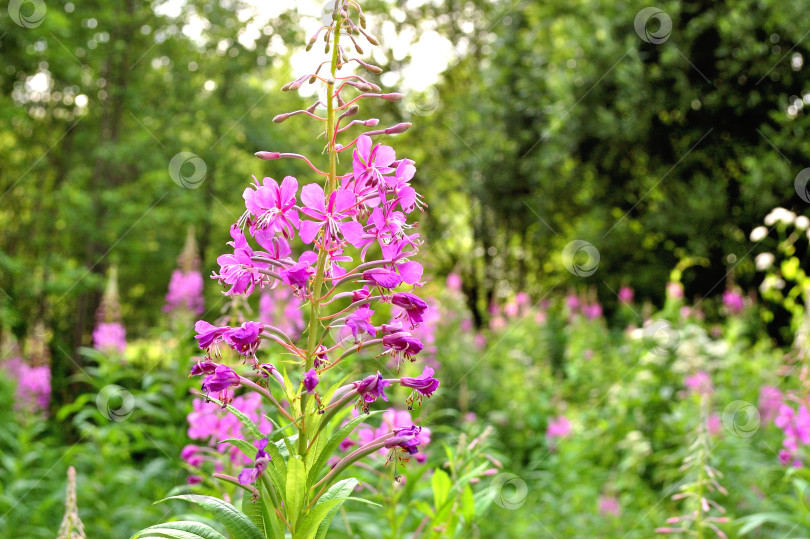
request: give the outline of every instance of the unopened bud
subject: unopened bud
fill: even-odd
[[[363,92],[371,92],[373,89],[371,85],[369,84],[360,82],[355,85],[357,89]]]
[[[358,54],[364,54],[364,52],[362,48],[355,42],[354,41],[354,45],[356,50]]]
[[[366,63],[365,62],[364,67],[370,72],[375,74],[379,74],[383,72],[383,69],[378,66]]]
[[[316,75],[312,75],[309,79],[308,82],[309,84],[313,84],[316,82],[317,78],[317,76]]]
[[[348,117],[356,115],[359,111],[359,106],[357,105],[353,105],[347,109],[341,116],[342,117]]]
[[[381,92],[381,88],[377,85],[373,83],[368,83],[371,88],[372,91],[379,93]]]
[[[365,33],[364,34],[365,36],[368,41],[373,45],[377,46],[379,45],[379,41],[373,36],[369,34]]]
[[[328,42],[325,47],[325,53],[329,53],[330,49],[330,45]]]
[[[299,80],[293,81],[288,88],[288,90],[293,91],[297,90],[301,87],[302,82],[299,78]]]
[[[325,78],[326,85],[334,85],[335,83],[335,79],[330,75]]]
[[[381,94],[381,98],[387,101],[394,102],[400,101],[404,96],[404,94],[400,93],[389,93],[387,94]]]
[[[378,119],[374,118],[373,118],[365,121],[364,124],[366,126],[374,126],[378,125],[379,121]]]
[[[278,159],[282,156],[279,152],[259,151],[254,154],[257,158],[264,160],[273,160]]]
[[[287,82],[289,83],[284,84],[281,89],[283,91],[287,91],[289,90],[291,85],[292,85],[292,82]]]
[[[366,19],[365,15],[361,13],[359,19],[359,20],[361,27],[365,29],[366,27]]]
[[[291,116],[287,113],[283,113],[278,115],[273,118],[273,122],[276,123],[281,123],[283,122]]]
[[[388,135],[404,133],[413,125],[410,123],[401,123],[384,130],[384,134]]]

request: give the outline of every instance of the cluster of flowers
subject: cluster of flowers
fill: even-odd
[[[806,404],[800,403],[796,409],[783,402],[778,408],[774,423],[784,433],[783,446],[779,453],[779,460],[785,466],[802,467],[803,463],[798,454],[801,445],[810,445],[810,410]]]
[[[603,313],[602,305],[596,299],[586,300],[581,299],[578,295],[571,293],[565,298],[565,304],[569,312],[569,315],[573,317],[579,314],[583,315],[587,320],[596,320],[602,317]]]
[[[297,179],[288,175],[280,182],[267,176],[244,190],[245,212],[230,229],[232,251],[218,257],[219,268],[212,276],[227,288],[226,295],[250,296],[253,292],[283,289],[297,298],[309,315],[305,329],[306,345],[295,344],[301,323],[286,327],[262,321],[247,321],[236,327],[199,321],[195,325],[199,346],[208,356],[193,367],[190,374],[203,376],[202,391],[224,403],[234,402],[234,390],[240,386],[258,392],[298,429],[298,454],[304,456],[314,432],[307,431],[308,415],[330,413],[355,402],[365,412],[378,397],[386,401],[385,388],[395,383],[412,390],[407,400],[409,405],[433,394],[440,384],[428,366],[420,377],[385,377],[379,372],[338,388],[329,397],[322,380],[354,353],[370,350],[389,357],[398,373],[404,361],[414,361],[425,345],[413,332],[424,321],[429,305],[414,292],[422,283],[423,266],[414,260],[422,241],[406,217],[424,204],[411,183],[416,171],[413,161],[397,157],[393,147],[373,142],[371,136],[404,133],[411,125],[406,123],[368,131],[341,145],[337,138],[353,126],[377,127],[378,119],[342,121],[358,114],[361,99],[400,100],[403,94],[382,92],[378,86],[357,74],[339,76],[338,70],[354,62],[376,75],[382,70],[357,58],[348,58],[343,47],[337,44],[342,33],[356,45],[355,36],[363,34],[373,45],[377,41],[364,30],[364,17],[357,2],[335,2],[332,26],[323,26],[309,42],[308,51],[323,30],[333,57],[315,70],[285,85],[282,90],[297,90],[303,83],[320,81],[326,85],[326,97],[306,109],[277,115],[273,121],[279,123],[302,114],[322,122],[330,168],[323,172],[301,154],[260,151],[255,156],[268,162],[283,158],[301,159],[326,181],[300,185]],[[416,455],[424,429],[410,421],[372,439],[337,464],[334,474],[353,462],[354,454],[366,454],[378,448]],[[260,362],[256,354],[262,340],[273,342],[288,353],[299,374],[288,376],[271,364]],[[269,462],[266,438],[258,442],[256,460],[238,478],[241,483],[254,483]],[[252,369],[243,375],[221,361],[220,346],[226,346],[239,353]],[[398,308],[393,319],[378,320],[378,303]],[[338,174],[338,154],[351,151],[350,170]],[[348,12],[357,10],[361,24],[355,25]],[[348,89],[361,92],[353,97],[342,97]],[[307,246],[301,253],[293,253],[297,245]],[[323,66],[329,66],[329,74],[318,74]],[[343,331],[349,339],[333,339]],[[280,392],[285,398],[277,399],[272,391]],[[325,116],[318,116],[318,108],[325,109]]]
[[[171,312],[180,310],[184,310],[199,315],[204,311],[203,288],[203,278],[201,273],[197,271],[184,271],[180,269],[173,270],[171,277],[164,307],[164,312]]]
[[[126,351],[126,331],[121,319],[117,280],[117,266],[112,266],[109,271],[107,284],[101,301],[96,312],[96,325],[92,334],[93,347],[103,353],[122,354]]]
[[[0,366],[8,375],[16,381],[15,405],[19,411],[30,412],[46,412],[49,406],[51,395],[51,370],[48,364],[35,366],[29,365],[22,357],[14,356],[5,360]]]

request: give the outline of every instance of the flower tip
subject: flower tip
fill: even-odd
[[[254,154],[257,158],[264,160],[272,160],[279,159],[282,155],[278,152],[259,151]]]
[[[276,123],[281,123],[288,119],[289,118],[289,114],[285,113],[277,115],[273,118],[273,122]]]
[[[386,94],[382,94],[380,97],[386,101],[395,102],[399,101],[404,98],[404,94],[400,93],[390,93]]]

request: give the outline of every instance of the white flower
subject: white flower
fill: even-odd
[[[785,281],[775,275],[767,275],[763,281],[760,286],[760,291],[764,293],[770,290],[782,290],[786,284]]]
[[[803,215],[799,216],[795,219],[795,226],[800,230],[807,230],[810,226],[810,219]]]
[[[750,240],[753,242],[758,242],[764,239],[768,234],[768,229],[764,226],[758,226],[751,231],[750,236]],[[767,216],[766,221],[767,223]]]
[[[767,252],[763,252],[756,256],[755,261],[755,266],[758,271],[764,271],[770,268],[773,264],[775,260],[775,256],[771,253]]]
[[[768,226],[772,226],[778,222],[786,224],[792,224],[796,218],[796,214],[791,211],[781,207],[774,208],[765,218],[764,223]]]

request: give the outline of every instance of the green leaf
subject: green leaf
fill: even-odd
[[[286,495],[285,499],[287,519],[294,530],[301,508],[306,500],[307,487],[306,482],[307,475],[305,465],[299,456],[291,456],[287,463]]]
[[[257,452],[257,448],[255,446],[244,440],[238,439],[227,439],[220,442],[220,444],[229,443],[234,446],[238,448],[243,454],[252,460],[255,460]]]
[[[345,500],[351,499],[351,495],[359,482],[356,478],[347,478],[336,483],[320,498],[315,508],[308,514],[304,523],[304,529],[309,530],[311,526],[315,526],[318,538],[325,538],[328,530],[334,517]],[[315,537],[314,533],[303,537]],[[318,509],[322,507],[328,507],[328,510]]]
[[[442,470],[437,468],[434,472],[431,483],[434,497],[434,507],[438,510],[443,506],[448,497],[448,495],[452,486],[452,482],[448,474]]]
[[[243,513],[263,532],[265,536],[267,535],[265,527],[264,518],[262,511],[262,502],[259,500],[254,500],[251,495],[245,494],[242,498],[241,508]]]
[[[339,499],[334,499],[319,504],[309,512],[305,518],[303,523],[299,530],[297,535],[303,539],[314,539],[317,533],[319,537],[325,537],[326,530],[331,523],[331,517],[327,522],[326,518],[331,515],[333,517],[345,500]],[[323,531],[319,530],[321,523],[325,524]]]
[[[186,501],[197,504],[211,513],[216,517],[218,522],[225,526],[228,531],[239,539],[265,539],[264,535],[248,517],[237,509],[232,505],[217,498],[209,496],[191,494],[175,496],[163,499],[159,503],[168,500],[177,499]]]
[[[468,483],[465,487],[462,493],[461,502],[461,509],[465,520],[468,524],[473,522],[475,515],[475,502],[473,492]]]
[[[207,525],[199,522],[191,521],[174,521],[176,522],[165,523],[152,526],[144,529],[134,535],[132,539],[141,538],[144,534],[151,533],[155,533],[169,537],[181,539],[227,539],[223,535]]]
[[[307,480],[308,487],[316,483],[321,469],[325,466],[329,459],[343,440],[350,435],[353,430],[361,423],[365,421],[369,418],[382,413],[384,411],[375,411],[370,413],[353,419],[331,436],[328,442],[324,445],[309,471],[309,476]]]

